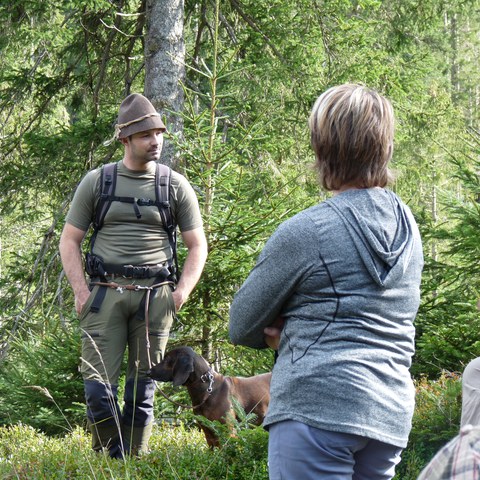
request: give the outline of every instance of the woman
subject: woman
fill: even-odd
[[[269,467],[271,480],[347,479],[364,480],[391,479],[408,439],[414,407],[414,387],[409,373],[414,347],[414,320],[419,304],[419,290],[423,260],[420,235],[412,214],[396,195],[385,188],[391,179],[388,167],[393,148],[394,119],[392,105],[379,94],[362,86],[348,84],[330,88],[317,99],[309,120],[311,138],[321,185],[334,194],[331,198],[299,213],[281,225],[267,243],[250,275],[235,296],[230,310],[230,336],[233,343],[255,348],[278,347],[278,358],[273,370],[270,407],[264,425],[269,431]]]

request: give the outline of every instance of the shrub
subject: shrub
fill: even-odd
[[[2,363],[0,374],[0,425],[8,425],[22,422],[50,434],[63,433],[77,424],[82,424],[85,413],[83,383],[78,368],[80,353],[80,340],[77,333],[63,331],[44,337],[30,336],[28,340],[17,340],[11,345],[9,355]]]
[[[266,442],[267,434],[260,428],[241,430],[237,438],[227,438],[227,446],[212,450],[208,448],[202,432],[179,425],[175,427],[161,425],[154,428],[150,444],[152,452],[139,458],[127,458],[123,460],[110,459],[107,455],[97,454],[90,450],[89,439],[82,429],[77,428],[63,438],[50,437],[32,427],[19,424],[14,426],[0,428],[0,478],[22,480],[50,479],[55,480],[113,479],[148,480],[152,479],[173,480],[183,479],[200,480],[268,480],[266,457]]]
[[[423,468],[441,447],[458,434],[461,414],[461,379],[459,375],[444,371],[437,380],[429,380],[423,377],[416,381],[416,403],[409,443],[402,456],[402,461],[397,470],[396,480],[415,480]]]

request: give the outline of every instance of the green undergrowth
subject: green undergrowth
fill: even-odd
[[[139,458],[127,458],[123,460],[113,460],[106,455],[93,453],[90,448],[90,438],[80,427],[62,437],[50,437],[29,426],[19,425],[0,428],[0,479],[51,480],[70,479],[111,479],[214,480],[224,479],[233,480],[267,480],[267,452],[268,434],[261,428],[242,430],[236,438],[226,437],[222,439],[223,447],[212,450],[208,448],[203,433],[195,428],[188,428],[181,424],[173,426],[167,425],[155,426],[150,443],[151,452]]]
[[[235,427],[238,436],[231,437],[225,426],[209,421],[185,411],[181,418],[172,419],[173,423],[165,423],[155,426],[150,443],[151,452],[139,458],[127,458],[123,460],[112,460],[108,456],[91,452],[89,435],[80,427],[74,427],[65,436],[50,436],[24,423],[0,427],[0,479],[45,480],[109,479],[144,480],[156,479],[171,480],[268,480],[267,461],[268,433],[260,427],[254,428],[248,425],[249,416],[244,416]],[[397,469],[395,480],[415,480],[422,469],[440,448],[458,433],[461,408],[461,378],[457,375],[444,371],[437,380],[420,379],[416,381],[416,406],[409,443],[402,455],[402,460]],[[199,420],[219,434],[222,446],[213,450],[208,448],[203,432],[197,428]]]

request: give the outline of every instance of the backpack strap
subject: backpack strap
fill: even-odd
[[[103,226],[104,219],[113,199],[113,195],[115,191],[117,178],[117,163],[109,163],[101,167],[100,180],[100,196],[96,208],[95,217],[93,223],[93,232],[90,241],[90,250],[91,252],[98,232]]]
[[[179,271],[176,247],[177,243],[176,232],[176,223],[172,211],[170,201],[171,170],[168,166],[158,163],[156,164],[155,185],[156,203],[162,220],[163,226],[168,236],[173,262],[171,266],[175,269],[175,273],[178,281]]]

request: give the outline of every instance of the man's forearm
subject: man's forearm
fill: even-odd
[[[186,297],[188,297],[198,282],[202,273],[205,263],[207,255],[205,249],[199,246],[189,250],[186,258],[183,267],[180,279],[176,288],[183,291]]]
[[[182,233],[183,240],[188,250],[187,256],[185,260],[179,281],[173,295],[174,300],[177,312],[180,309],[198,282],[202,273],[206,260],[208,252],[207,242],[202,228]]]
[[[85,232],[67,223],[64,227],[60,241],[59,249],[64,270],[68,280],[72,287],[75,297],[75,309],[79,315],[90,294],[83,268],[82,256],[80,247],[82,243]]]
[[[79,247],[73,242],[64,240],[60,244],[60,253],[64,270],[68,280],[71,285],[73,290],[76,295],[87,288],[88,288],[83,268],[83,264]]]

